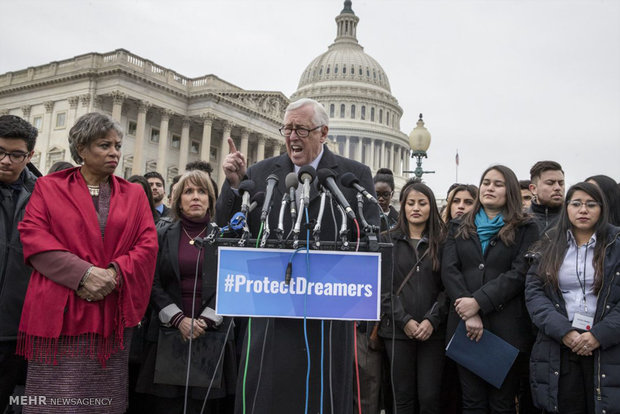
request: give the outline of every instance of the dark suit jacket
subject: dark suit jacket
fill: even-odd
[[[516,229],[514,244],[507,246],[497,236],[491,239],[486,251],[483,256],[479,237],[475,235],[467,239],[454,236],[460,222],[453,220],[450,224],[449,235],[443,250],[441,274],[443,283],[451,301],[447,329],[447,341],[451,338],[460,319],[453,308],[454,301],[461,297],[474,297],[480,306],[480,312],[484,327],[510,343],[521,351],[529,351],[533,340],[530,320],[525,305],[524,292],[525,278],[529,265],[525,255],[531,244],[538,239],[537,225],[532,221],[527,222]]]
[[[258,382],[262,347],[266,336],[265,348],[255,413],[282,414],[304,413],[307,360],[304,333],[304,321],[296,319],[282,319],[252,318],[250,353],[246,385],[246,403],[252,404]],[[330,392],[334,399],[334,413],[350,413],[353,409],[353,323],[337,321],[324,321],[324,412],[330,412]],[[285,176],[295,168],[287,153],[258,163],[248,169],[247,177],[256,183],[257,191],[265,191],[267,176],[275,173],[279,179],[274,195],[274,203],[269,216],[269,224],[272,229],[276,228],[282,197],[286,191]],[[307,329],[311,360],[308,412],[319,413],[320,399],[321,321],[307,320]],[[359,178],[361,184],[374,196],[374,186],[369,168],[361,163],[335,155],[326,147],[317,169],[330,168],[339,176],[346,172],[351,172]],[[240,197],[231,190],[229,184],[225,181],[215,209],[218,225],[224,225],[234,213],[240,210]],[[321,240],[333,240],[338,229],[334,227],[331,209],[326,206],[322,223]],[[320,201],[316,180],[311,191],[309,210],[310,219],[317,218]],[[370,224],[379,225],[379,208],[366,203],[364,207],[364,216]],[[260,207],[250,215],[249,222],[253,238],[257,236],[260,222]],[[353,209],[357,212],[356,190],[341,188]],[[242,380],[241,376],[237,390],[236,412],[241,413]],[[291,227],[291,218],[287,208],[284,219],[286,236]],[[247,343],[247,334],[240,367],[244,368]],[[329,373],[330,363],[332,368],[331,391]],[[337,223],[341,221],[340,215],[335,209]]]

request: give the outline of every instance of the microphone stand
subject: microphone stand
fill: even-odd
[[[285,193],[282,200],[279,214],[278,227],[274,231],[275,234],[279,243],[282,244],[283,242],[284,225],[283,223],[284,217],[284,213],[289,202],[289,197],[288,193]]]
[[[346,212],[342,206],[338,203],[336,203],[337,207],[341,214],[342,221],[341,228],[339,233],[342,244],[341,250],[345,250],[349,247],[348,237],[347,232],[348,234],[348,228],[347,221],[348,217]]]
[[[305,204],[303,197],[300,197],[299,204],[299,211],[295,225],[293,233],[293,248],[297,250],[299,243],[299,236],[301,228],[301,222],[303,218],[303,208]]]
[[[321,194],[321,198],[319,211],[316,224],[313,230],[314,245],[316,249],[319,249],[321,244],[320,239],[321,224],[324,212],[326,199],[329,194],[329,190],[325,189]]]

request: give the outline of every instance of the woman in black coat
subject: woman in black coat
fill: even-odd
[[[408,182],[402,190],[400,212],[397,225],[389,234],[394,245],[392,257],[393,275],[388,291],[382,295],[382,321],[379,333],[384,339],[392,371],[393,387],[398,414],[429,413],[440,413],[440,391],[444,359],[445,321],[449,304],[442,287],[439,270],[440,264],[440,247],[445,234],[445,228],[440,216],[432,190],[424,184],[417,182]],[[383,281],[390,281],[384,276]]]
[[[534,323],[539,329],[531,357],[531,387],[535,405],[548,412],[573,413],[620,413],[620,407],[620,302],[620,228],[608,224],[608,211],[604,196],[594,184],[578,183],[568,190],[566,204],[562,210],[556,227],[548,232],[536,247],[534,263],[528,274],[526,288],[527,307]]]
[[[195,384],[194,374],[202,375],[201,385],[189,388],[188,413],[200,413],[207,391],[209,392],[205,413],[220,414],[232,412],[236,375],[233,340],[232,320],[215,314],[217,262],[217,247],[208,244],[201,252],[195,244],[195,239],[209,234],[214,229],[210,221],[214,213],[215,197],[211,181],[206,173],[196,170],[183,175],[174,189],[171,209],[174,221],[162,221],[158,229],[159,252],[151,296],[153,315],[149,328],[149,339],[154,342],[149,346],[146,359],[138,380],[137,392],[152,394],[144,399],[149,403],[146,409],[149,413],[175,414],[183,412],[185,401],[185,387],[172,377],[181,375],[182,384],[185,378],[185,366],[178,368],[177,359],[187,360],[189,340],[193,341],[192,362],[203,363],[192,374],[191,384]],[[165,336],[173,336],[178,353],[163,347]],[[210,374],[205,379],[205,371],[213,371],[223,350],[224,356],[217,369],[217,374]],[[213,384],[208,388],[213,377]]]
[[[479,188],[479,196],[473,211],[464,215],[461,221],[452,221],[443,254],[441,273],[445,289],[453,304],[448,315],[448,339],[452,336],[460,319],[465,322],[468,338],[478,341],[483,336],[483,329],[487,329],[519,349],[521,359],[527,358],[532,342],[531,325],[524,302],[523,291],[528,264],[524,254],[537,237],[536,225],[522,214],[519,183],[513,171],[501,164],[489,168],[483,173]],[[458,366],[462,392],[463,413],[514,413],[519,380],[518,370],[514,365],[499,390],[495,388],[465,368]]]

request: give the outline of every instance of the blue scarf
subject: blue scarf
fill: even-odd
[[[478,212],[475,217],[475,224],[477,229],[477,233],[480,241],[481,242],[482,252],[484,254],[489,243],[491,238],[493,238],[501,229],[504,225],[503,215],[501,213],[496,216],[493,220],[490,220],[485,211],[483,207]]]

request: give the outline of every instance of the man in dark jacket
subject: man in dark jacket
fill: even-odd
[[[529,212],[533,217],[538,227],[540,236],[544,233],[545,229],[552,227],[556,221],[564,201],[565,186],[564,173],[560,164],[554,161],[539,161],[531,168],[530,173],[531,179],[530,190],[533,196]]]
[[[147,180],[150,186],[153,198],[154,205],[158,215],[157,219],[169,216],[169,208],[165,205],[163,201],[165,194],[165,182],[163,177],[158,172],[153,171],[145,173],[144,176]]]
[[[253,318],[251,326],[251,337],[247,375],[240,375],[237,390],[236,412],[241,413],[244,389],[246,402],[256,414],[303,413],[306,401],[306,380],[307,360],[304,333],[307,332],[311,366],[308,397],[308,412],[315,413],[320,411],[321,384],[324,386],[323,403],[326,412],[351,413],[353,408],[353,323],[345,321],[325,321],[324,330],[325,370],[321,379],[321,321],[308,320],[306,330],[303,320],[280,318]],[[269,219],[270,223],[277,223],[282,196],[287,192],[285,178],[287,174],[307,165],[312,165],[315,169],[330,168],[339,176],[349,171],[358,178],[361,185],[374,195],[374,187],[370,169],[361,163],[333,154],[324,144],[327,139],[329,118],[322,105],[312,99],[303,99],[289,105],[285,113],[284,122],[281,132],[286,139],[287,153],[260,162],[247,169],[245,155],[235,150],[234,142],[229,138],[230,151],[223,163],[226,179],[217,202],[216,213],[218,225],[226,224],[234,212],[239,211],[241,198],[235,190],[245,176],[255,182],[257,191],[265,191],[267,176],[274,174],[278,176],[278,182],[274,190],[274,202]],[[333,240],[335,230],[329,207],[325,209],[321,230],[321,241]],[[319,210],[320,200],[316,179],[311,187],[308,208],[310,220],[316,218]],[[369,224],[379,225],[378,209],[366,202],[363,213]],[[260,209],[256,208],[249,219],[252,235],[258,236]],[[344,188],[342,192],[351,205],[356,205],[356,190]],[[290,214],[287,210],[284,217],[284,234],[288,233],[291,221]],[[248,345],[246,339],[240,373],[245,365],[245,357]]]
[[[15,355],[17,334],[23,304],[30,276],[31,269],[25,265],[17,225],[23,217],[26,205],[34,188],[36,176],[25,167],[32,157],[38,131],[26,121],[14,115],[0,116],[0,412],[4,412],[15,386],[25,380],[26,366],[25,360]]]

